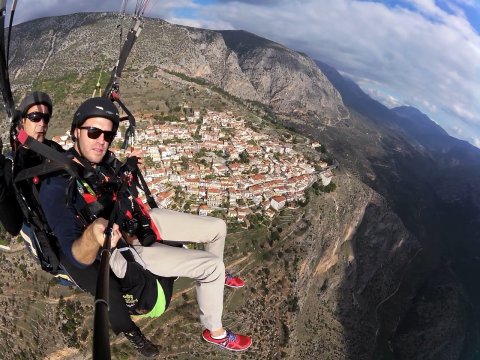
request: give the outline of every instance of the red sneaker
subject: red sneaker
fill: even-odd
[[[251,337],[245,335],[235,334],[231,331],[227,329],[226,331],[227,333],[225,337],[221,339],[216,339],[212,338],[210,331],[207,329],[205,329],[202,334],[203,339],[208,342],[216,345],[224,349],[237,352],[246,350],[251,346],[252,342]]]
[[[232,288],[240,288],[245,286],[245,282],[241,279],[240,278],[233,275],[228,272],[226,272],[225,275],[225,285]]]

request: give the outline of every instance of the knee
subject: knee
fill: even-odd
[[[226,237],[227,231],[227,226],[225,221],[221,219],[215,217],[214,226],[216,233],[216,237],[217,239],[222,238],[224,239]]]
[[[212,257],[212,258],[207,267],[204,268],[202,279],[198,279],[201,281],[210,282],[217,280],[219,278],[224,278],[225,274],[225,267],[224,263],[220,258],[216,257]]]

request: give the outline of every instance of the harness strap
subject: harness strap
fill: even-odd
[[[36,152],[48,159],[52,160],[59,165],[61,165],[60,169],[65,170],[69,174],[77,178],[81,178],[73,161],[73,160],[64,154],[59,152],[44,144],[38,141],[31,137],[22,129],[18,135],[18,139],[22,145],[26,146]]]
[[[32,204],[28,201],[23,192],[19,190],[17,183],[23,179],[18,180],[16,176],[12,184],[17,196],[17,202],[29,226],[31,226],[33,231],[32,236],[30,236],[30,240],[35,249],[37,256],[36,256],[43,270],[55,275],[64,268],[60,265],[58,250],[50,230],[44,218],[43,212],[37,208],[34,208]],[[38,190],[34,182],[27,182],[28,188],[23,188],[30,193],[33,198],[34,202],[39,203]],[[18,156],[18,152],[16,152],[12,165],[15,163]]]
[[[159,207],[158,206],[154,199],[154,198],[146,183],[144,178],[140,171],[138,171],[137,174],[137,176],[140,181],[142,186],[142,190],[143,190],[146,196],[146,200],[151,209]]]
[[[17,182],[30,179],[36,176],[39,176],[62,170],[64,170],[64,166],[65,165],[51,162],[46,162],[39,165],[21,170],[15,177],[14,181]]]

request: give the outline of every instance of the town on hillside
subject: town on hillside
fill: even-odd
[[[159,206],[204,215],[219,216],[247,227],[249,226],[248,215],[256,213],[271,219],[285,206],[294,208],[306,200],[306,189],[320,180],[323,187],[327,187],[331,182],[333,175],[331,171],[335,166],[323,161],[312,165],[301,153],[293,149],[293,143],[276,141],[269,136],[256,131],[247,126],[243,117],[234,116],[232,112],[196,111],[189,109],[188,116],[177,117],[148,114],[138,116],[135,143],[135,149],[141,149],[144,155],[144,167],[143,172],[146,181]],[[124,131],[119,131],[112,147],[112,152],[123,157],[124,151],[119,148],[123,142]],[[61,136],[56,136],[52,139],[67,149],[73,145],[68,134]],[[309,147],[316,148],[322,146],[316,142],[308,142]]]

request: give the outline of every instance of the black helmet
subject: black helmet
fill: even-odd
[[[70,133],[73,140],[75,141],[74,132],[75,129],[83,125],[86,120],[93,117],[99,117],[106,118],[112,121],[113,125],[112,129],[115,133],[118,129],[120,121],[120,117],[117,109],[115,105],[109,99],[101,97],[95,97],[87,100],[81,104],[75,113],[73,119]]]
[[[34,105],[38,104],[42,104],[46,105],[50,114],[52,114],[53,108],[51,99],[47,93],[38,91],[34,91],[26,96],[21,102],[19,108],[22,117],[25,117],[29,108]]]

